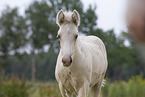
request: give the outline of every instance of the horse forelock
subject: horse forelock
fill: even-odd
[[[73,30],[77,30],[76,25],[75,27],[72,19],[72,16],[73,12],[69,11],[65,11],[63,12],[64,14],[64,22],[62,26],[60,26],[60,31],[59,29],[58,33],[63,32],[63,33],[66,32],[68,33],[69,32],[77,33],[78,32]]]
[[[72,12],[70,11],[67,12],[66,10],[64,13],[65,18],[64,19],[65,24],[68,24],[72,22]]]

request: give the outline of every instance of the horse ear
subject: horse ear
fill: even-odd
[[[80,18],[79,13],[75,10],[74,10],[72,15],[72,19],[75,24],[75,25],[79,26],[80,22]]]
[[[56,20],[56,24],[60,25],[59,26],[63,23],[64,23],[64,15],[63,10],[60,10],[57,14]]]

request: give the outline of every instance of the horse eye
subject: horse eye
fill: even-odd
[[[58,34],[57,39],[60,39],[60,35],[59,36]]]
[[[78,35],[77,36],[76,34],[75,39],[77,39]]]

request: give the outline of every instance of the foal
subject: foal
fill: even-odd
[[[88,95],[89,90],[91,87],[91,97],[99,97],[99,96],[101,89],[102,83],[107,67],[107,56],[105,47],[103,43],[98,37],[94,36],[79,36],[78,29],[78,28],[80,22],[80,18],[78,13],[75,9],[73,12],[63,12],[63,10],[60,10],[57,15],[56,22],[59,25],[60,29],[59,29],[57,37],[59,38],[61,48],[58,57],[56,67],[55,74],[57,81],[58,81],[60,90],[63,97],[73,97],[73,93],[79,97],[87,97]]]

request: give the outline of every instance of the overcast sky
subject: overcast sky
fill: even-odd
[[[97,8],[96,12],[98,16],[98,22],[97,20],[98,26],[98,27],[104,29],[105,31],[110,29],[114,29],[116,34],[117,34],[118,36],[121,31],[126,31],[126,28],[124,16],[126,3],[127,0],[81,0],[84,4],[86,10],[89,4],[95,5],[94,4],[98,5],[97,6]],[[18,7],[19,7],[21,15],[22,14],[24,14],[24,9],[29,5],[32,0],[0,0],[0,11],[6,7],[6,5],[8,5],[13,8],[17,6]]]

